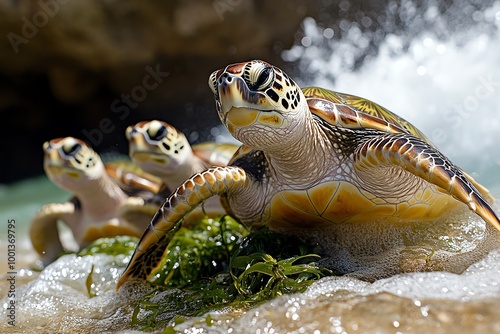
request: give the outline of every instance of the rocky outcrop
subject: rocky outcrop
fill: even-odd
[[[5,37],[0,41],[0,108],[4,122],[10,127],[2,133],[2,141],[15,137],[19,145],[7,155],[8,171],[0,177],[0,183],[12,181],[18,178],[41,173],[41,144],[52,137],[72,135],[91,141],[99,152],[109,148],[124,153],[126,148],[123,132],[127,125],[142,119],[161,118],[185,130],[196,130],[201,140],[214,124],[218,124],[210,92],[206,84],[208,76],[212,71],[231,62],[260,57],[281,65],[280,51],[293,45],[294,36],[307,12],[304,1],[289,1],[285,2],[229,0],[189,1],[165,1],[127,0],[121,1],[23,0],[17,1],[0,1],[0,34]]]

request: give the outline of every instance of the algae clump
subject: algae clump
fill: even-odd
[[[159,267],[154,271],[149,282],[154,289],[135,306],[132,316],[132,327],[142,330],[155,330],[163,328],[167,333],[185,317],[198,316],[210,311],[228,309],[245,309],[286,293],[302,292],[315,280],[333,273],[317,265],[315,261],[319,256],[314,254],[314,249],[295,238],[279,234],[263,228],[250,233],[240,224],[228,216],[224,216],[217,219],[205,218],[187,227],[181,227],[172,240]],[[78,254],[82,256],[103,253],[111,255],[131,256],[139,239],[131,237],[101,238]]]

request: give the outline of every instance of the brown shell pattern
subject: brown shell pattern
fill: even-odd
[[[429,139],[419,130],[412,124],[401,117],[395,114],[383,107],[369,100],[357,96],[335,92],[330,90],[318,87],[304,87],[302,90],[306,98],[321,98],[339,104],[343,104],[357,111],[360,111],[374,117],[384,120],[389,123],[397,126],[432,145]]]

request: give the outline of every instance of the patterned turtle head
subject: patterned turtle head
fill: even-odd
[[[62,188],[70,191],[74,191],[78,189],[88,181],[100,179],[106,172],[101,159],[98,154],[83,141],[72,137],[66,137],[62,138],[58,138],[48,141],[43,144],[44,156],[44,169],[50,180]]]
[[[217,111],[221,120],[235,138],[249,146],[256,149],[262,149],[283,148],[284,141],[289,140],[300,133],[296,127],[303,122],[309,115],[307,103],[301,90],[289,76],[278,68],[263,61],[255,60],[241,63],[233,64],[212,73],[209,79],[209,84],[214,94]]]
[[[193,154],[190,146],[184,134],[166,122],[155,120],[150,121],[143,121],[128,127],[126,131],[126,136],[129,143],[129,155],[134,162],[145,171],[154,175],[161,176],[174,172],[187,161],[189,157]]]

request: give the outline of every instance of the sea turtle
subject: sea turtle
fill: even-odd
[[[129,154],[133,162],[145,171],[160,178],[169,190],[174,190],[187,179],[196,173],[200,172],[212,166],[225,166],[237,150],[239,145],[228,143],[204,142],[191,146],[183,133],[166,122],[157,120],[143,121],[126,128],[126,136],[129,143]]]
[[[488,203],[492,198],[486,189],[473,180],[440,152],[408,122],[374,103],[362,98],[318,88],[301,89],[284,71],[263,61],[256,60],[229,65],[211,74],[209,84],[214,94],[217,111],[222,122],[233,136],[243,144],[227,166],[210,168],[189,178],[166,199],[142,237],[117,287],[131,279],[146,279],[158,263],[184,216],[203,201],[218,194],[229,214],[246,225],[255,226],[267,225],[270,229],[300,231],[326,228],[336,224],[351,225],[368,221],[385,221],[389,223],[435,220],[448,214],[457,208],[466,206],[500,231],[500,220]]]
[[[65,203],[50,203],[43,206],[34,217],[30,229],[30,236],[34,249],[41,255],[41,259],[44,264],[50,263],[57,258],[63,250],[57,226],[59,220],[65,223],[70,229],[79,246],[83,247],[100,237],[109,237],[119,235],[141,236],[144,230],[161,203],[154,195],[159,191],[161,183],[158,179],[141,171],[129,162],[110,162],[105,165],[98,154],[83,141],[72,137],[52,139],[44,143],[44,169],[49,179],[58,186],[72,193],[73,197]]]
[[[126,136],[129,142],[129,154],[133,162],[143,170],[160,178],[164,185],[162,193],[167,196],[187,179],[196,173],[201,172],[212,166],[226,166],[240,145],[228,143],[204,142],[191,146],[183,133],[166,122],[157,120],[143,121],[126,128]],[[205,215],[211,217],[222,216],[225,212],[218,197],[212,197],[203,203],[203,210],[193,210],[186,222],[193,222]]]

